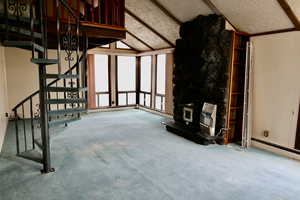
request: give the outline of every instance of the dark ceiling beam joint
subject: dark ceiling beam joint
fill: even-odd
[[[141,39],[129,31],[127,29],[127,33],[137,40],[141,43],[149,48],[149,49],[154,50],[156,50],[154,48],[147,43],[145,42]]]
[[[277,0],[277,1],[288,17],[294,25],[296,28],[300,28],[300,23],[297,17],[290,6],[286,0]]]
[[[168,10],[159,2],[156,0],[149,0],[158,7],[163,13],[169,17],[175,22],[179,25],[180,25],[183,23]]]
[[[223,16],[226,20],[236,31],[241,31],[232,23],[231,22],[216,6],[209,0],[202,0],[215,14]]]
[[[298,28],[290,28],[288,29],[284,29],[271,31],[258,33],[250,34],[250,37],[262,36],[267,35],[282,33],[297,31],[300,31],[300,29]]]
[[[149,25],[142,20],[137,16],[131,12],[131,11],[126,8],[125,7],[125,12],[132,17],[137,21],[147,28],[148,29],[159,37],[164,41],[170,45],[172,47],[176,46],[175,45],[165,37]]]
[[[141,51],[128,44],[126,41],[122,40],[119,42],[121,42],[129,47],[133,50],[138,52],[142,52]]]

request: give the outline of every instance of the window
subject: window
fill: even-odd
[[[106,48],[110,48],[110,44],[105,44],[107,45],[102,45],[99,47]]]
[[[162,111],[166,110],[165,109],[165,91],[166,83],[165,85],[166,77],[166,55],[164,54],[160,55],[158,55],[157,58],[156,83],[156,90],[155,105],[155,109]]]
[[[118,41],[116,44],[117,49],[132,49],[130,47],[122,42]]]
[[[101,55],[97,54],[96,56],[95,54],[95,91],[96,97],[95,95],[96,101],[96,107],[104,107],[109,106],[109,75],[108,56],[106,55]]]
[[[151,103],[151,77],[152,61],[152,57],[150,56],[143,56],[145,57],[141,57],[141,75],[140,73],[141,81],[140,79],[141,87],[140,85],[141,90],[140,95],[140,105],[147,106],[145,107],[150,107]]]
[[[134,57],[122,56],[118,56],[117,58],[117,62],[118,70],[117,68],[118,74],[117,72],[118,92],[118,105],[120,106],[135,105],[136,103],[136,58]]]

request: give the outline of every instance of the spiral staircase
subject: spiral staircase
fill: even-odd
[[[42,173],[54,172],[54,169],[51,164],[50,137],[52,133],[57,131],[57,127],[65,127],[67,124],[80,119],[81,114],[86,112],[87,96],[86,80],[87,56],[87,51],[89,47],[88,36],[81,25],[80,17],[76,11],[70,6],[66,0],[54,0],[56,8],[56,17],[55,21],[48,21],[47,8],[47,1],[39,0],[21,1],[23,0],[6,0],[4,3],[4,9],[0,14],[0,21],[1,41],[3,46],[20,48],[31,51],[31,60],[32,64],[38,67],[39,85],[39,90],[30,95],[13,108],[16,137],[17,156],[42,164]],[[61,11],[67,20],[62,20]],[[52,58],[48,55],[51,51]],[[49,27],[56,27],[50,30]]]

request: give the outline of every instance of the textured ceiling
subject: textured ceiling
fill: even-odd
[[[124,41],[124,43],[125,43],[136,50],[141,51],[150,51],[151,49],[149,48],[141,42],[140,41],[136,39],[132,36],[130,34],[126,34],[126,39],[122,41]]]
[[[157,35],[150,30],[141,23],[140,23],[128,14],[125,14],[125,20],[126,28],[133,34],[137,37],[145,42],[153,48],[157,49],[169,47],[169,44],[167,43]]]
[[[254,33],[258,33],[277,30],[282,29],[293,28],[294,26],[276,0],[226,0],[226,4],[224,0],[210,0],[230,22],[236,26],[239,30],[253,34]]]
[[[182,22],[185,22],[194,18],[200,15],[206,15],[214,13],[215,8],[226,17],[229,22],[240,31],[246,32],[250,34],[264,33],[265,32],[294,28],[294,25],[276,0],[126,0],[126,9],[130,11],[130,12],[145,23],[142,23],[127,13],[125,17],[126,21],[126,27],[133,35],[146,43],[146,45],[129,35],[125,42],[140,51],[148,51],[151,49],[147,45],[155,49],[159,49],[171,47],[169,41],[174,44],[177,38],[179,38],[179,25],[174,18]],[[286,0],[289,4],[296,16],[300,19],[300,0]],[[206,4],[207,1],[211,2],[213,6]]]
[[[162,5],[171,13],[182,22],[188,21],[191,20],[197,16],[201,14],[204,15],[213,14],[212,10],[201,0],[158,0],[161,4]]]
[[[174,44],[179,37],[179,31],[180,25],[176,23],[173,19],[168,16],[151,1],[147,0],[126,0],[126,8],[136,15],[143,21],[154,29]]]
[[[300,0],[287,0],[288,3],[292,9],[292,10],[297,17],[299,21],[300,18]]]

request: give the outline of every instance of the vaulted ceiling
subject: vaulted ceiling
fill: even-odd
[[[299,21],[300,17],[300,0],[125,0],[126,4],[126,13],[125,17],[126,27],[128,31],[126,40],[122,41],[127,45],[139,51],[146,51],[174,47],[176,41],[179,37],[179,32],[180,24],[196,17],[199,15],[218,14],[223,15],[231,25],[239,31],[246,32],[250,34],[272,33],[278,31],[287,31],[299,29],[300,25]]]

